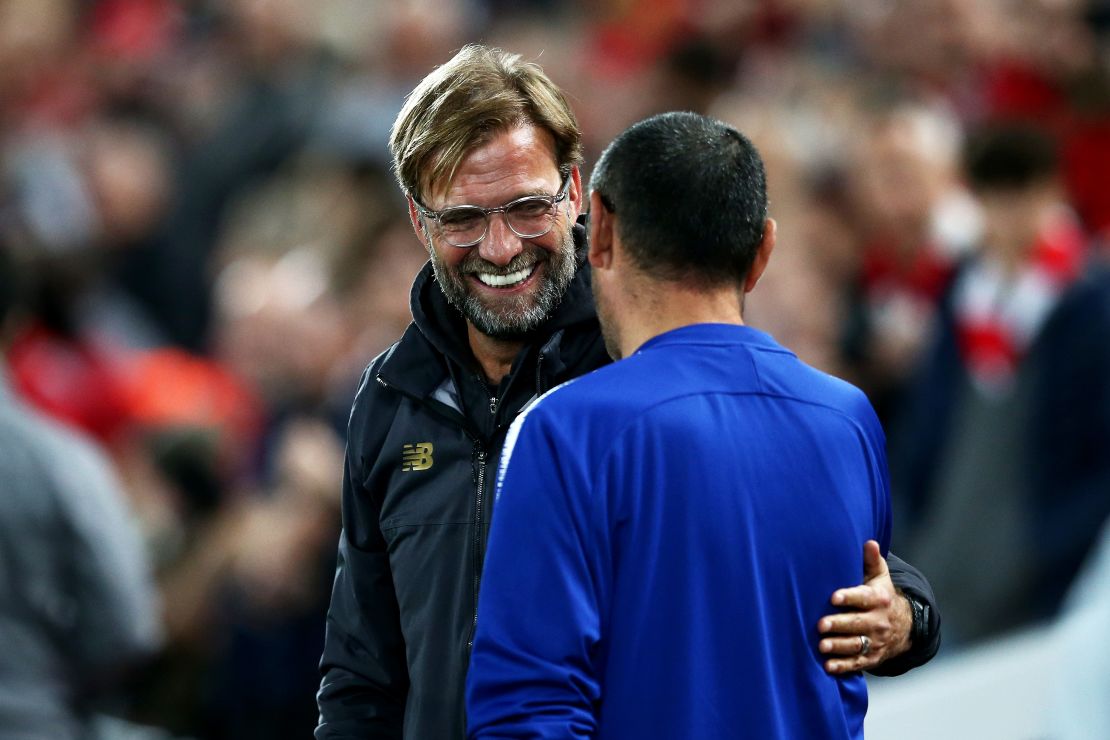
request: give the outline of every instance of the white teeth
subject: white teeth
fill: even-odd
[[[498,275],[483,273],[475,273],[475,276],[484,284],[488,286],[500,288],[514,285],[523,281],[531,275],[534,269],[535,265],[533,265],[518,271],[504,275]]]

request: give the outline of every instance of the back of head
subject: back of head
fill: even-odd
[[[474,44],[464,47],[449,61],[425,77],[409,95],[392,128],[390,142],[396,175],[403,192],[421,202],[431,185],[447,186],[468,152],[507,128],[524,123],[530,123],[549,131],[554,137],[557,165],[564,175],[582,160],[581,133],[576,119],[561,91],[536,64],[522,61],[521,56]]]
[[[652,278],[667,280],[691,280],[710,285],[740,284],[750,269],[762,238],[767,209],[764,164],[751,142],[733,127],[701,114],[672,112],[654,116],[632,126],[612,141],[595,167],[589,189],[598,193],[606,208],[617,215],[617,229],[622,245],[637,268]]]

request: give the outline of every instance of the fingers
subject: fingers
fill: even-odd
[[[823,638],[819,643],[819,651],[824,654],[829,655],[835,655],[855,657],[861,655],[861,640],[859,636],[849,636],[847,637]]]
[[[831,675],[871,669],[879,665],[888,653],[896,654],[898,648],[892,644],[897,636],[892,626],[892,615],[897,616],[897,609],[891,609],[897,594],[890,580],[887,564],[876,541],[868,540],[864,546],[864,585],[840,589],[834,592],[830,600],[835,607],[851,611],[823,616],[818,623],[818,630],[822,635],[819,645],[819,652],[832,657],[824,663],[827,670]],[[867,656],[861,653],[863,643],[860,636],[866,636],[871,643]]]
[[[886,576],[889,572],[886,561],[882,556],[879,544],[874,540],[868,540],[864,546],[864,583],[868,582],[876,578],[880,578]]]
[[[836,675],[859,671],[869,670],[879,665],[881,658],[873,654],[866,656],[858,656],[850,658],[831,659],[825,662],[825,668],[828,673]]]
[[[830,600],[834,606],[855,608],[864,610],[868,610],[881,608],[885,609],[891,604],[892,598],[891,591],[884,589],[879,589],[869,586],[859,586],[836,590]]]
[[[824,616],[819,622],[818,630],[821,634],[853,636],[857,641],[856,647],[859,648],[858,635],[868,635],[875,643],[885,643],[891,632],[891,624],[885,615],[870,613],[847,613]]]
[[[835,675],[857,671],[868,670],[875,668],[884,660],[886,650],[883,645],[873,640],[870,651],[865,655],[861,650],[863,643],[859,635],[832,637],[822,639],[819,644],[819,649],[822,654],[833,656],[824,663],[827,672]]]
[[[874,540],[868,540],[864,546],[864,563],[865,569],[863,585],[840,589],[833,593],[830,601],[834,606],[863,609],[885,609],[890,605],[895,592],[893,584],[890,580],[889,571],[886,560],[882,557],[878,543]]]

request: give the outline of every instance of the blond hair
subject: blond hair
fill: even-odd
[[[471,43],[464,47],[449,61],[426,76],[408,96],[391,130],[389,144],[396,176],[403,191],[418,201],[433,184],[449,185],[462,161],[472,149],[487,142],[496,134],[514,125],[529,123],[549,131],[554,136],[556,165],[564,176],[582,160],[581,133],[575,116],[562,92],[537,64],[523,61],[519,55]]]

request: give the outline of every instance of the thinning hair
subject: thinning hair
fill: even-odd
[[[764,165],[753,144],[736,129],[716,119],[690,112],[673,112],[653,116],[630,127],[611,143],[595,166],[589,189],[598,193],[606,209],[617,214],[617,229],[623,246],[636,267],[651,278],[667,280],[694,280],[707,285],[740,284],[749,272],[763,236],[767,205]]]
[[[556,164],[563,176],[582,161],[581,134],[577,120],[564,95],[537,64],[523,61],[519,55],[471,43],[464,47],[449,61],[426,76],[408,96],[392,128],[389,143],[395,174],[403,191],[419,202],[431,187],[448,187],[463,159],[472,149],[487,142],[496,134],[512,126],[529,123],[549,131],[554,137]]]

